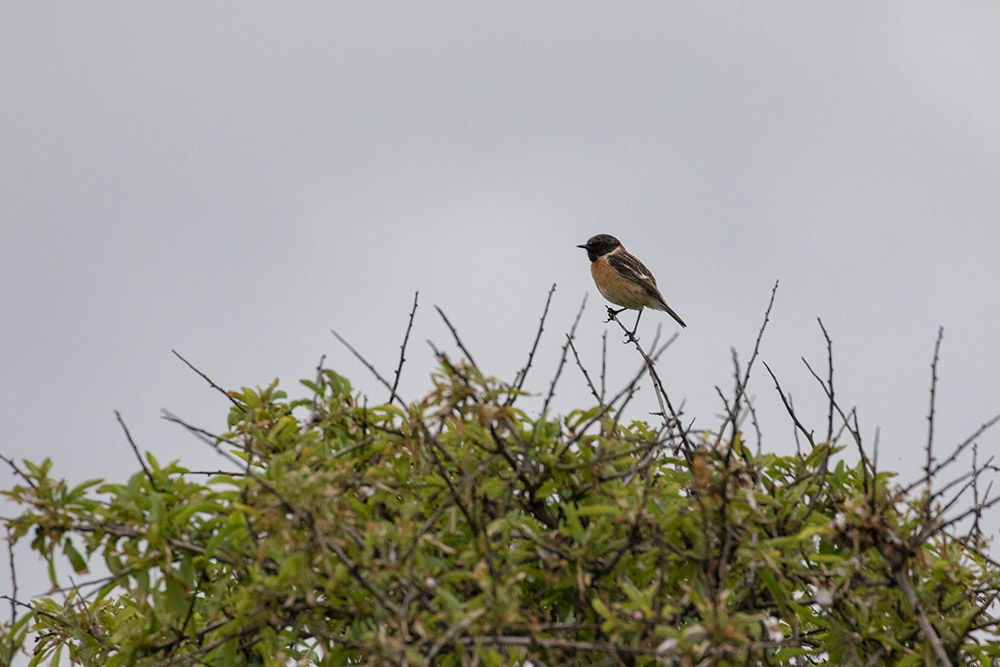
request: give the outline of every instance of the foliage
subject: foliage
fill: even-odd
[[[67,562],[78,575],[100,562],[112,573],[95,584],[19,606],[16,621],[5,626],[4,646],[15,648],[37,633],[32,665],[67,657],[84,665],[616,665],[934,664],[945,654],[953,664],[987,664],[1000,658],[993,604],[1000,590],[997,564],[987,558],[978,530],[954,536],[937,494],[911,497],[865,459],[849,465],[835,436],[791,457],[750,451],[731,411],[730,434],[686,432],[671,416],[659,428],[643,422],[619,423],[620,414],[608,403],[562,416],[532,416],[516,407],[517,389],[443,356],[430,393],[420,402],[363,406],[345,378],[327,369],[305,384],[313,395],[291,401],[276,385],[230,393],[229,433],[216,436],[188,426],[237,467],[206,477],[146,454],[143,469],[123,483],[88,482],[72,488],[52,475],[52,462],[24,463],[21,483],[5,493],[25,510],[8,524],[12,540],[26,539],[49,561],[53,587],[59,586],[56,562]]]

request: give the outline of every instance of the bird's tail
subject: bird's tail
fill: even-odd
[[[657,295],[659,298],[656,299],[657,303],[652,306],[653,308],[667,312],[681,327],[686,328],[686,324],[666,303],[661,296]]]

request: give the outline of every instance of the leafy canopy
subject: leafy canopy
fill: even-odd
[[[102,564],[109,577],[17,606],[2,642],[11,652],[37,634],[31,665],[68,657],[84,665],[655,665],[935,664],[944,656],[953,664],[987,664],[1000,658],[993,604],[1000,590],[998,572],[975,531],[960,536],[932,503],[943,496],[909,497],[866,459],[848,465],[835,438],[790,457],[750,451],[732,418],[730,436],[687,432],[669,416],[659,428],[642,421],[620,423],[620,412],[606,403],[558,417],[528,415],[516,406],[517,389],[443,356],[430,393],[420,402],[364,406],[346,378],[328,369],[304,384],[310,393],[293,401],[276,385],[230,393],[229,432],[215,436],[187,426],[221,453],[229,470],[208,476],[145,455],[142,469],[125,482],[88,482],[72,488],[53,475],[52,462],[24,463],[20,483],[4,493],[25,509],[8,523],[12,541],[25,539],[49,561],[53,587],[62,587],[56,563],[67,563],[79,576]]]

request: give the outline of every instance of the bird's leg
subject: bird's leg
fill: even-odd
[[[641,315],[643,309],[641,307],[638,311],[636,321],[632,331],[626,335],[626,342],[633,342],[638,340],[635,335]]]
[[[610,322],[620,313],[627,309],[623,307],[617,310],[615,310],[609,306],[607,308],[608,318],[605,322]]]

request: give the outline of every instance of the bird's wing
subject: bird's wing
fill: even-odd
[[[682,327],[687,327],[684,322],[666,303],[656,284],[656,281],[651,272],[636,258],[626,252],[612,253],[608,258],[609,265],[631,281],[644,287],[651,297],[661,305],[660,309],[671,315]]]
[[[611,254],[608,258],[609,264],[621,274],[637,283],[644,285],[653,293],[659,294],[656,285],[656,281],[652,274],[639,260],[630,254],[622,252]]]

